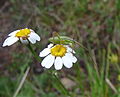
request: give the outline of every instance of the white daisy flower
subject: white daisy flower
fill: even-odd
[[[13,44],[19,40],[23,43],[27,44],[29,41],[33,44],[37,43],[36,42],[36,41],[40,41],[40,37],[31,29],[25,28],[26,29],[17,30],[12,32],[8,35],[9,37],[4,41],[3,46],[3,47],[12,45]]]
[[[56,44],[58,45],[53,46],[53,44],[49,44],[47,48],[46,48],[42,51],[40,52],[39,56],[41,57],[45,57],[42,62],[41,65],[44,67],[49,69],[54,63],[54,66],[56,70],[60,70],[62,67],[64,63],[64,65],[66,68],[71,68],[73,65],[73,63],[76,63],[77,59],[74,55],[73,57],[73,53],[75,53],[75,51],[71,49],[68,45]]]

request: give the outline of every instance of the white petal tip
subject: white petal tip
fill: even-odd
[[[2,47],[8,46],[4,44],[3,43]]]
[[[39,56],[41,57],[45,57],[46,56],[50,53],[50,49],[49,48],[45,48],[44,50],[40,52]]]
[[[53,45],[51,42],[48,46],[48,48],[51,48]]]
[[[76,63],[77,61],[77,59],[74,55],[73,59],[73,63]]]
[[[41,53],[40,52],[39,57],[42,57]]]
[[[41,40],[40,37],[36,40],[39,41]]]
[[[61,70],[61,68],[54,68],[57,70]]]
[[[73,64],[70,66],[64,66],[69,69],[72,68]]]

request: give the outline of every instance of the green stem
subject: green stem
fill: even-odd
[[[72,97],[70,93],[69,92],[61,82],[57,75],[54,73],[52,73],[53,76],[58,83],[60,87],[63,92],[63,94],[68,96],[71,97]]]
[[[31,45],[29,43],[27,46],[28,48],[31,52],[37,61],[41,61],[40,57],[39,57],[33,49]]]

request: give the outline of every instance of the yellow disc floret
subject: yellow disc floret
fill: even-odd
[[[108,57],[109,59],[112,63],[118,63],[119,59],[118,55],[116,54],[112,54]]]
[[[62,57],[66,54],[67,50],[66,47],[65,47],[62,45],[58,45],[54,46],[52,49],[51,47],[51,51],[50,49],[52,55],[58,57]]]
[[[26,29],[28,28],[24,29],[23,29],[17,32],[15,36],[19,38],[22,37],[23,38],[27,38],[30,33],[31,33],[30,29]]]

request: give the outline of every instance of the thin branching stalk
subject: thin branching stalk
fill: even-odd
[[[19,85],[13,96],[13,97],[17,97],[17,96],[23,85],[29,72],[30,68],[30,66],[28,67],[27,68],[23,77],[22,76],[22,80],[21,80]]]
[[[106,82],[110,87],[116,94],[118,93],[117,89],[115,87],[108,78],[106,78]]]
[[[100,78],[100,77],[97,64],[95,57],[94,52],[91,53],[89,49],[83,46],[83,45],[76,41],[74,41],[74,42],[84,49],[84,50],[88,52],[88,55],[92,61],[94,65],[94,67],[96,71],[98,78]],[[94,56],[94,57],[93,58],[93,56]]]

